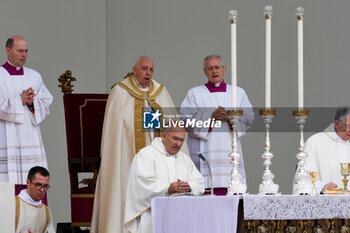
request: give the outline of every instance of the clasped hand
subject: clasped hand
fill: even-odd
[[[25,105],[32,105],[35,96],[34,89],[31,87],[27,89],[22,91],[21,95],[19,96],[21,96],[22,104]]]
[[[171,183],[168,189],[168,194],[179,193],[183,193],[188,192],[190,191],[190,187],[188,183],[189,182],[182,181],[178,179],[177,182],[175,182]]]
[[[229,119],[227,115],[227,111],[221,106],[219,106],[218,109],[215,110],[212,114],[212,118],[216,118],[214,119],[224,121],[229,121]]]

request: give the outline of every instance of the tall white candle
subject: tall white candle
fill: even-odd
[[[237,79],[237,49],[236,44],[237,46],[236,35],[236,26],[237,22],[238,14],[237,10],[231,10],[229,13],[230,17],[231,29],[231,78],[232,98],[232,102],[234,110],[237,106],[237,102],[236,98],[237,94],[236,95]]]
[[[304,14],[305,12],[303,7],[299,7],[296,9],[296,13],[298,22],[298,108],[299,110],[303,110],[304,106],[304,80],[303,73],[304,75],[303,64],[303,24]]]
[[[271,109],[271,22],[273,10],[273,7],[270,5],[265,7],[265,14],[266,28],[265,51],[266,49],[265,58],[265,108],[267,109]]]

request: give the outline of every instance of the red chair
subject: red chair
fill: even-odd
[[[73,88],[71,82],[76,80],[71,75],[71,71],[67,71],[59,77],[60,86],[64,94],[63,98],[65,113],[68,162],[70,176],[71,194],[71,211],[72,227],[85,226],[90,226],[91,222],[94,196],[96,180],[100,164],[100,149],[103,121],[108,94],[72,94]],[[91,177],[83,179],[78,177],[83,174],[87,174]]]

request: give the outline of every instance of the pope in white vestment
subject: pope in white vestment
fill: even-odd
[[[105,114],[102,137],[101,148],[101,164],[96,187],[91,232],[95,233],[125,232],[123,225],[125,201],[125,196],[130,164],[135,154],[144,147],[150,144],[155,136],[160,136],[160,130],[148,131],[144,130],[142,122],[144,108],[152,108],[153,110],[162,112],[162,108],[174,108],[173,102],[166,88],[161,84],[151,79],[153,72],[153,61],[147,57],[140,57],[133,69],[134,74],[115,85],[112,89],[108,99]]]
[[[52,102],[53,98],[44,84],[40,74],[34,70],[23,66],[27,54],[18,55],[17,50],[19,49],[28,51],[27,43],[22,37],[15,36],[14,43],[11,48],[5,47],[8,54],[8,60],[4,65],[0,67],[0,182],[9,182],[21,185],[25,185],[28,172],[31,167],[36,166],[41,166],[47,168],[47,161],[40,131],[40,124],[49,114],[49,107]],[[26,104],[21,97],[24,92],[31,93],[27,95],[32,95],[32,104]]]
[[[172,129],[171,132],[164,132],[161,138],[154,138],[152,144],[142,149],[136,154],[132,163],[130,169],[126,199],[125,216],[125,228],[131,233],[152,233],[151,199],[155,197],[168,196],[173,194],[190,192],[194,195],[199,195],[203,194],[204,190],[203,176],[199,172],[189,156],[182,152],[180,150],[186,134],[184,130],[180,131]]]
[[[338,108],[336,115],[334,123],[333,123],[323,131],[312,136],[305,142],[305,151],[308,155],[305,160],[305,170],[309,172],[314,171],[319,172],[320,181],[316,183],[317,192],[319,192],[324,188],[343,188],[342,176],[340,170],[340,163],[350,163],[350,107],[344,107]],[[347,188],[350,188],[349,184]]]
[[[190,89],[182,103],[180,112],[184,116],[203,121],[214,118],[222,121],[221,128],[214,127],[209,129],[199,128],[192,128],[189,134],[188,143],[192,159],[199,168],[205,179],[205,188],[210,187],[208,168],[204,162],[199,160],[198,155],[200,152],[207,159],[211,167],[213,178],[213,187],[227,187],[230,182],[230,173],[232,169],[231,159],[227,156],[232,150],[232,127],[226,115],[226,110],[232,109],[232,99],[231,86],[225,83],[223,78],[226,67],[222,63],[221,57],[216,55],[212,55],[204,58],[204,72],[208,79],[208,83]],[[239,166],[239,171],[242,176],[242,182],[246,183],[245,173],[241,146],[239,138],[244,135],[254,120],[254,114],[252,110],[252,106],[243,88],[237,87],[237,108],[242,109],[244,112],[240,119],[237,128],[238,142],[238,150],[241,154]]]

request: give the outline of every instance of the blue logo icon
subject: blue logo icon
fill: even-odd
[[[143,114],[143,128],[146,129],[160,129],[161,127],[160,118],[161,114],[158,109],[155,113],[155,111],[145,111]]]

